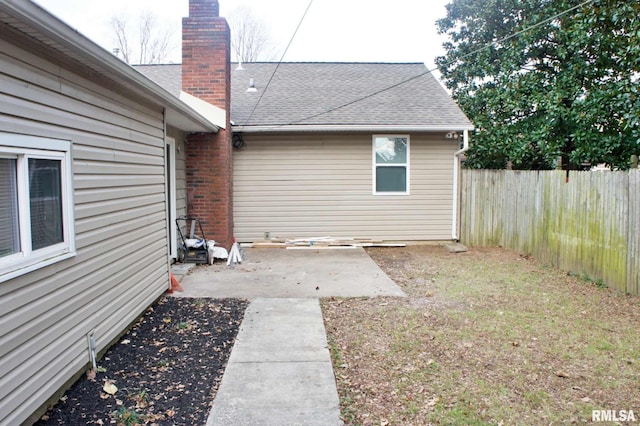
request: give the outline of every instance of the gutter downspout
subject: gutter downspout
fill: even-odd
[[[463,130],[463,148],[454,153],[454,181],[453,190],[454,196],[452,214],[452,239],[459,242],[459,238],[461,229],[460,223],[461,207],[461,203],[460,174],[460,156],[469,150],[469,130]]]

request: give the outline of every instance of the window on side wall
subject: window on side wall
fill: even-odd
[[[409,135],[373,135],[373,193],[376,195],[409,195]]]
[[[74,255],[75,250],[73,224],[72,177],[71,173],[70,142],[52,139],[0,133],[0,282],[51,264]]]

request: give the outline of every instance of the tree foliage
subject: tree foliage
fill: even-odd
[[[560,156],[565,168],[576,168],[587,161],[592,164],[605,163],[616,168],[627,169],[632,154],[640,155],[640,2],[620,0],[453,0],[447,7],[447,16],[438,21],[439,32],[448,36],[449,40],[444,46],[447,54],[437,59],[437,64],[447,86],[464,111],[477,127],[468,156],[467,166],[475,168],[504,168],[509,161],[516,169],[554,169]]]
[[[138,16],[137,25],[132,27],[127,18],[122,16],[112,16],[110,23],[111,27],[114,34],[116,46],[113,52],[129,64],[156,64],[165,62],[172,52],[173,48],[173,35],[175,31],[161,26],[156,16],[151,11],[147,11]]]
[[[235,61],[244,62],[268,61],[273,59],[273,51],[268,30],[264,23],[255,16],[248,7],[239,7],[232,12],[228,18],[229,24],[231,31],[231,49]]]

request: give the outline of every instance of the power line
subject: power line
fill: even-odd
[[[584,6],[596,0],[586,0],[586,1],[558,13],[548,18],[505,37],[488,43],[462,56],[455,59],[455,61],[465,59],[491,47],[497,44],[502,43],[548,23]],[[286,124],[276,125],[272,128],[277,128],[302,122],[327,114],[370,98],[400,86],[424,76],[438,69],[436,66],[422,73],[387,87],[335,107],[329,109]],[[452,64],[454,60],[445,63],[446,66]],[[257,103],[253,111],[256,111]],[[282,60],[278,63],[278,67]],[[247,124],[250,122],[247,119]]]
[[[337,110],[365,100],[395,88],[422,77],[430,73],[432,71],[428,70],[424,72],[413,77],[407,79],[395,84],[376,91],[352,101],[346,103],[336,107],[334,107],[323,112],[312,115],[296,121],[292,122],[288,124],[294,124],[309,120],[323,115],[328,114]],[[280,127],[284,125],[282,125],[275,127]]]
[[[310,0],[310,1],[297,26],[284,51],[274,70],[269,79],[265,87],[253,108],[247,120],[247,124],[249,124],[251,119],[268,88],[284,58],[295,37],[303,22],[314,0]]]

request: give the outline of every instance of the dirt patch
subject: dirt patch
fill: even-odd
[[[125,425],[147,424],[160,425],[200,425],[205,423],[247,305],[246,301],[234,299],[217,300],[207,299],[184,299],[165,297],[150,308],[138,321],[105,355],[98,363],[98,372],[84,376],[71,387],[54,407],[44,415],[37,425],[79,425],[83,424],[102,425],[112,424]]]
[[[437,246],[411,246],[402,248],[368,250],[369,254],[392,279],[408,294],[408,298],[331,299],[321,302],[340,394],[343,418],[347,424],[375,425],[396,424],[538,424],[591,422],[592,410],[632,410],[640,421],[640,298],[626,296],[541,264],[532,259],[499,249],[473,249],[465,253],[452,254]]]

